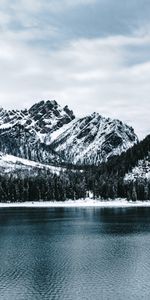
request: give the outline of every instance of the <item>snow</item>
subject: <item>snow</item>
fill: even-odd
[[[55,142],[54,143],[54,150],[60,155],[65,155],[66,159],[71,163],[77,163],[98,164],[106,160],[111,156],[115,155],[119,155],[126,150],[134,145],[138,140],[132,129],[128,125],[124,124],[118,120],[113,120],[103,117],[97,113],[91,115],[84,118],[72,121],[68,127],[61,134],[61,129],[56,135],[56,132],[53,134]],[[119,138],[122,141],[115,144],[115,139]]]
[[[0,125],[0,129],[7,129],[12,127],[13,125],[9,123],[4,124]]]
[[[146,179],[150,180],[150,162],[148,157],[142,160],[139,160],[137,166],[134,167],[131,171],[132,172],[127,173],[125,176],[124,180],[127,181],[136,181],[138,179]]]
[[[58,137],[62,134],[72,126],[78,119],[77,118],[67,124],[64,125],[60,128],[52,133],[50,137],[52,137],[50,139],[50,143],[54,142],[57,138],[60,138]]]
[[[106,160],[111,156],[120,154],[132,146],[137,142],[137,138],[133,131],[130,127],[117,120],[113,120],[103,117],[97,113],[92,114],[83,118],[75,118],[71,111],[68,111],[58,105],[56,101],[42,101],[32,106],[29,110],[24,110],[20,111],[18,110],[9,111],[1,109],[0,112],[0,129],[3,129],[4,138],[6,133],[8,144],[6,141],[6,153],[8,150],[9,142],[9,136],[8,129],[9,127],[11,139],[14,136],[17,140],[22,152],[22,156],[27,158],[26,151],[22,150],[26,147],[25,143],[27,143],[32,156],[31,157],[34,161],[35,157],[35,152],[33,156],[33,145],[37,146],[40,152],[41,161],[43,162],[44,160],[41,154],[43,148],[39,146],[40,142],[48,146],[49,144],[56,154],[55,159],[52,155],[52,159],[60,160],[71,163],[75,163],[98,164]],[[113,142],[116,137],[123,141],[119,144]],[[17,131],[20,127],[21,124],[22,126],[19,140]],[[47,152],[45,163],[50,154],[48,148],[44,151]],[[18,154],[18,149],[13,153]]]
[[[136,207],[150,207],[150,200],[148,201],[142,201],[130,202],[125,199],[120,199],[105,201],[103,201],[86,198],[87,199],[71,200],[70,200],[62,202],[53,201],[49,202],[34,202],[14,203],[0,203],[0,207],[36,207],[40,208],[45,207],[89,207],[110,208],[117,208]]]
[[[43,164],[33,161],[25,159],[20,158],[15,156],[6,154],[6,155],[0,153],[0,167],[5,169],[6,173],[15,171],[17,169],[31,168],[46,169],[50,170],[52,173],[56,173],[58,176],[62,169],[61,167],[57,167],[50,165]]]

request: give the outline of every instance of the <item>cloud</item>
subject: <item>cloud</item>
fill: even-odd
[[[97,0],[75,0],[77,1],[71,0],[24,0],[20,0],[18,3],[18,0],[13,0],[15,1],[9,0],[1,0],[0,6],[2,11],[8,11],[8,12],[12,11],[15,13],[15,17],[20,17],[16,14],[22,14],[22,15],[27,13],[32,14],[32,16],[35,14],[40,14],[43,12],[47,11],[53,13],[59,13],[66,10],[72,9],[79,6],[79,7],[91,5],[95,4],[99,1]]]
[[[150,103],[149,99],[150,91],[150,61],[128,65],[126,58],[130,53],[128,46],[134,46],[138,53],[140,47],[148,47],[150,43],[149,35],[115,36],[109,38],[89,39],[81,39],[72,41],[65,46],[58,50],[52,51],[38,47],[34,48],[27,44],[22,43],[22,39],[17,35],[11,39],[8,33],[7,39],[3,37],[0,42],[0,68],[1,72],[0,91],[0,104],[5,107],[10,108],[21,108],[28,107],[36,101],[43,99],[56,99],[60,104],[65,105],[67,104],[74,109],[75,113],[80,116],[97,111],[101,114],[115,118],[119,118],[134,126],[136,130],[141,137],[145,135],[149,130],[149,119]]]
[[[137,133],[142,137],[150,131],[149,119],[150,103],[149,99],[150,91],[150,58],[149,11],[147,1],[126,1],[126,5],[117,0],[42,0],[13,0],[1,0],[0,7],[0,105],[7,108],[21,108],[28,107],[36,101],[43,99],[56,99],[62,106],[67,104],[80,116],[97,111],[103,115],[122,119],[135,127]]]
[[[7,21],[7,25],[11,30],[18,29],[20,30],[27,27],[37,27],[41,28],[46,27],[52,27],[56,28],[60,35],[59,43],[65,42],[66,39],[79,38],[87,38],[114,35],[123,35],[131,33],[132,31],[142,27],[149,23],[150,13],[150,3],[146,0],[138,1],[140,2],[127,0],[125,2],[118,0],[49,0],[0,0],[0,11],[3,16],[0,20],[0,27]],[[51,40],[50,43],[55,42]]]

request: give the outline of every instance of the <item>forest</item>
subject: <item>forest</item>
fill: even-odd
[[[94,198],[104,199],[105,200],[119,198],[126,198],[133,201],[140,200],[146,200],[150,199],[150,181],[145,178],[137,178],[131,181],[125,181],[124,179],[125,175],[132,170],[132,168],[136,166],[139,160],[150,159],[150,134],[145,139],[126,151],[119,156],[115,156],[111,158],[105,163],[98,166],[87,166],[89,165],[76,166],[66,165],[64,170],[64,165],[59,174],[54,174],[48,170],[36,170],[36,176],[31,175],[30,173],[25,175],[15,174],[0,174],[0,201],[5,202],[9,201],[13,202],[36,201],[64,201],[68,199],[74,199],[85,198],[89,196],[89,192],[92,192]]]

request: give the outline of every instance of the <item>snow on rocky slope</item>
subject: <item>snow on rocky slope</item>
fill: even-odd
[[[2,107],[0,110],[0,130],[10,129],[16,125],[22,125],[26,130],[30,130],[32,134],[33,133],[36,133],[38,138],[42,141],[44,141],[46,136],[46,138],[48,138],[48,134],[50,134],[63,126],[63,125],[68,123],[75,118],[72,111],[66,106],[62,109],[55,100],[50,101],[50,100],[46,101],[41,101],[32,106],[29,110],[26,109],[21,111],[17,110],[8,111],[3,109]]]
[[[42,162],[43,163],[59,163],[63,161],[56,152],[49,146],[51,138],[51,134],[62,127],[63,125],[68,123],[75,118],[72,111],[66,106],[63,108],[60,107],[55,100],[51,101],[45,101],[47,102],[42,101],[32,106],[29,110],[25,110],[19,111],[17,110],[7,111],[3,109],[0,110],[0,151],[17,156],[28,159]]]
[[[93,113],[93,114],[84,118],[77,120],[76,119],[69,123],[65,131],[56,137],[52,144],[53,149],[65,160],[69,161],[70,163],[87,164],[93,164],[97,165],[102,162],[107,161],[108,158],[114,155],[118,155],[125,151],[129,148],[133,146],[138,140],[132,128],[118,120],[112,120],[108,118],[103,117],[97,113]]]
[[[144,158],[146,159],[139,160],[137,166],[136,166],[127,174],[125,176],[124,180],[127,182],[133,181],[134,182],[137,180],[141,180],[145,179],[146,180],[150,180],[150,156],[148,157]]]
[[[80,164],[84,163],[89,164],[98,164],[106,160],[110,157],[121,153],[134,145],[138,140],[132,128],[118,120],[112,120],[108,118],[105,118],[96,113],[81,119],[76,119],[72,111],[66,106],[62,109],[55,100],[42,101],[34,105],[28,110],[17,110],[7,111],[3,109],[0,109],[0,151],[9,154],[23,158],[48,164],[63,163],[61,162]]]
[[[36,171],[43,170],[48,170],[52,173],[56,173],[58,176],[62,168],[48,165],[43,164],[33,161],[16,157],[15,156],[6,154],[6,155],[0,152],[0,174],[7,174],[5,173],[14,174],[16,173],[21,174],[27,172],[31,174],[29,175],[35,175],[36,173]]]

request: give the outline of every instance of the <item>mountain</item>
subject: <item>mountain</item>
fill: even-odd
[[[129,200],[150,200],[150,188],[149,171],[150,161],[149,157],[150,151],[150,134],[143,141],[139,142],[120,155],[117,155],[109,158],[107,162],[104,162],[98,166],[82,166],[82,168],[77,166],[73,168],[73,166],[66,165],[66,168],[56,167],[35,162],[12,156],[13,155],[6,155],[1,153],[0,158],[0,201],[35,201],[49,200],[47,201],[55,200],[60,201],[70,199],[86,198],[89,194],[93,194],[93,198],[105,199],[126,198]]]
[[[109,118],[105,118],[97,113],[93,113],[92,115],[79,119],[75,118],[73,113],[66,105],[63,109],[55,100],[52,101],[48,100],[37,103],[28,110],[17,110],[7,111],[3,109],[0,110],[0,151],[4,153],[39,162],[46,164],[60,164],[64,163],[79,164],[93,164],[97,165],[107,160],[112,156],[120,154],[138,142],[138,139],[132,128],[118,120],[112,120]]]
[[[93,114],[84,118],[77,120],[76,119],[70,123],[69,123],[67,128],[65,128],[64,132],[59,134],[59,130],[56,138],[51,144],[52,148],[62,157],[64,161],[75,164],[92,164],[97,165],[107,160],[111,157],[115,155],[119,155],[126,150],[134,145],[138,140],[132,128],[118,120],[112,120],[109,118],[105,118],[97,113],[93,113]]]
[[[149,180],[150,178],[150,135],[149,135],[141,141],[136,145],[120,156],[119,161],[120,159],[120,164],[124,164],[125,168],[124,167],[125,173],[125,174],[124,178],[125,182],[134,182],[142,180]]]
[[[51,101],[45,101],[47,102],[42,101],[34,105],[28,110],[17,110],[7,111],[3,109],[0,110],[0,151],[17,156],[31,160],[39,161],[43,163],[54,163],[54,164],[62,162],[62,160],[59,156],[49,145],[52,133],[71,121],[75,118],[72,111],[66,106],[63,108],[60,107],[55,100]]]
[[[105,163],[101,164],[99,167],[95,168],[86,174],[87,180],[86,186],[88,190],[92,190],[93,194],[97,197],[101,197],[105,199],[112,198],[126,198],[130,200],[150,200],[150,134],[145,139],[139,142],[125,152],[120,155],[115,156],[111,158]]]
[[[124,176],[124,182],[127,192],[127,197],[135,201],[138,199],[143,200],[150,200],[150,136],[149,134],[138,146],[138,152],[137,159],[134,163],[134,165],[131,164],[131,166]]]
[[[66,106],[62,109],[55,100],[47,100],[46,102],[44,101],[39,101],[41,102],[34,104],[28,111],[27,109],[19,111],[20,110],[4,110],[2,107],[0,110],[0,129],[9,129],[18,124],[22,125],[26,130],[30,129],[32,134],[32,130],[36,132],[38,134],[39,132],[39,138],[43,141],[46,135],[58,129],[63,126],[63,125],[68,123],[75,118],[72,111]]]

